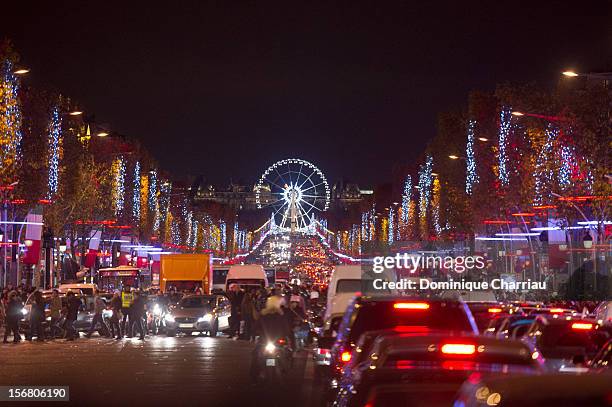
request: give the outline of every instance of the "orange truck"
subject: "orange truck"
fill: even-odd
[[[212,262],[212,256],[208,254],[164,254],[160,256],[160,289],[162,293],[174,287],[177,291],[182,291],[186,290],[192,292],[201,287],[204,294],[210,293]]]

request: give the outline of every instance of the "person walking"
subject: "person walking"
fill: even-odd
[[[228,296],[231,306],[230,327],[229,332],[231,337],[236,340],[238,338],[240,327],[240,322],[242,318],[241,313],[241,309],[244,293],[237,284],[230,284]]]
[[[106,310],[106,304],[104,300],[100,295],[99,290],[95,290],[94,303],[94,313],[88,333],[86,335],[87,338],[90,338],[97,325],[100,324],[101,328],[99,332],[103,333],[104,335],[108,335],[109,329],[104,320],[103,315],[103,311]]]
[[[143,320],[146,310],[145,298],[142,294],[135,290],[134,300],[130,309],[130,317],[129,321],[130,327],[130,332],[134,335],[134,325],[138,331],[140,340],[144,340],[145,336],[143,326]]]
[[[79,335],[74,326],[74,324],[78,317],[78,313],[82,306],[81,300],[75,296],[74,292],[70,291],[67,294],[67,305],[66,320],[67,340],[72,341],[80,336]]]
[[[14,338],[13,342],[18,343],[21,339],[18,327],[19,319],[22,315],[23,303],[22,305],[21,299],[18,295],[16,291],[10,291],[8,298],[8,303],[6,311],[6,326],[3,343],[8,343],[7,338],[12,333]]]
[[[123,291],[121,295],[122,308],[121,309],[122,316],[121,329],[122,334],[130,338],[132,334],[131,330],[128,330],[129,326],[126,326],[128,320],[131,320],[130,310],[134,299],[134,296],[129,286],[125,286]]]
[[[244,298],[241,305],[241,314],[244,321],[244,339],[251,341],[254,339],[254,313],[256,312],[255,307],[253,296],[254,296],[254,291],[249,291],[245,293]]]
[[[45,319],[45,311],[44,300],[41,292],[37,290],[33,294],[33,301],[31,305],[30,320],[30,335],[29,340],[32,340],[35,335],[38,341],[44,341],[44,335],[43,322]]]
[[[116,338],[119,341],[122,337],[122,331],[119,322],[122,317],[122,302],[120,292],[116,290],[111,300],[111,305],[112,315],[110,319],[110,324],[111,336]]]
[[[51,339],[56,338],[61,331],[61,329],[59,326],[59,322],[61,318],[62,305],[62,301],[59,295],[59,291],[57,289],[53,289],[50,304],[50,331]]]

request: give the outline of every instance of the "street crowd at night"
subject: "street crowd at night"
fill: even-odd
[[[164,5],[102,2],[11,2],[2,5],[0,28],[0,405],[149,406],[158,405],[348,407],[589,407],[612,406],[612,6],[609,0],[585,0],[579,4],[541,0],[506,2],[424,2],[278,3],[176,2]]]

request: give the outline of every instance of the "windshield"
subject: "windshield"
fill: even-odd
[[[342,279],[338,280],[336,288],[336,293],[349,293],[360,292],[362,289],[362,279]]]
[[[198,308],[209,307],[214,305],[214,297],[185,297],[180,302],[180,307],[185,308]]]

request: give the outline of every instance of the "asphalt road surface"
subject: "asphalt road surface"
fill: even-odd
[[[234,406],[280,406],[287,407],[320,405],[320,389],[313,385],[313,364],[305,351],[297,355],[294,366],[283,384],[269,388],[253,384],[249,377],[250,356],[253,344],[243,341],[236,341],[223,337],[180,336],[176,337],[151,336],[143,342],[136,339],[124,339],[119,341],[100,337],[84,338],[71,342],[56,340],[42,343],[28,342],[0,344],[0,385],[58,385],[70,387],[70,405],[77,405],[167,405],[171,403],[177,405]],[[19,402],[14,405],[36,405],[30,402]],[[38,404],[47,406],[55,404],[50,402],[42,402]]]

